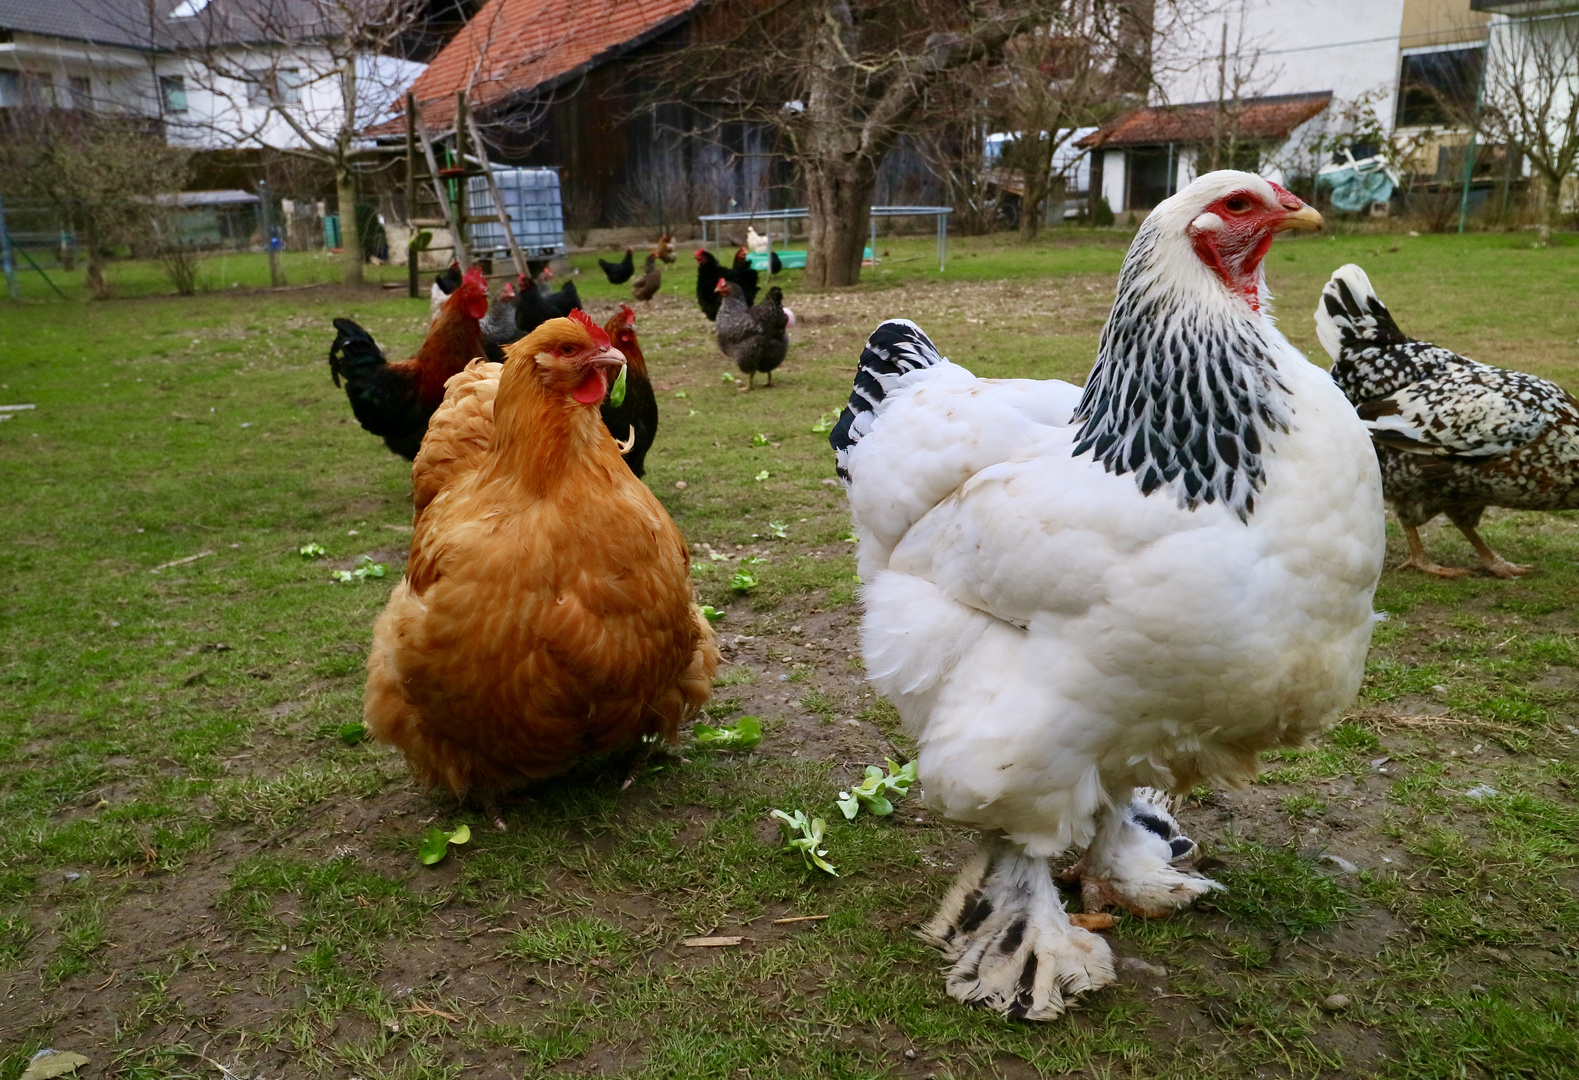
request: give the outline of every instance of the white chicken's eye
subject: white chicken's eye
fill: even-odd
[[[1250,201],[1246,198],[1242,196],[1233,196],[1224,201],[1224,208],[1231,213],[1240,214],[1247,212],[1251,207]]]

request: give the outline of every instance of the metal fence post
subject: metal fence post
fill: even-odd
[[[3,263],[3,271],[6,279],[9,298],[14,301],[20,299],[19,288],[16,279],[14,262],[10,237],[5,221],[3,201],[0,201],[0,263]]]
[[[263,223],[263,230],[269,265],[271,287],[279,288],[281,284],[277,261],[270,189],[267,181],[259,181],[258,185]]]

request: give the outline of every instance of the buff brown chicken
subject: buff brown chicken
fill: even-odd
[[[714,635],[694,601],[686,542],[662,505],[629,470],[599,416],[599,406],[625,361],[603,330],[578,310],[568,319],[553,319],[506,349],[505,364],[476,360],[451,379],[413,469],[414,531],[407,571],[375,625],[364,704],[365,725],[374,737],[400,748],[419,783],[480,797],[485,807],[513,786],[562,772],[588,754],[631,750],[651,735],[670,741],[708,699],[720,659]]]

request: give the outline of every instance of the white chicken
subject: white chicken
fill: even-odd
[[[767,254],[770,249],[770,237],[757,233],[753,226],[748,225],[746,236],[746,246],[754,254]]]
[[[1280,187],[1246,172],[1205,174],[1150,213],[1127,254],[1097,360],[1084,390],[1059,381],[983,380],[943,358],[915,324],[895,320],[878,326],[862,355],[849,405],[831,436],[859,533],[864,606],[862,645],[869,680],[895,703],[916,742],[927,803],[944,817],[988,834],[921,935],[943,951],[950,995],[1026,1019],[1053,1019],[1072,997],[1114,980],[1107,942],[1069,922],[1047,859],[1085,845],[1076,873],[1088,905],[1114,904],[1148,917],[1167,914],[1219,886],[1188,869],[1196,845],[1180,833],[1163,792],[1184,792],[1201,780],[1248,780],[1261,749],[1301,743],[1330,724],[1358,691],[1372,628],[1372,598],[1384,555],[1382,484],[1368,434],[1333,381],[1294,349],[1274,327],[1261,262],[1277,231],[1320,227],[1321,216]]]

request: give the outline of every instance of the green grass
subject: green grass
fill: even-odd
[[[325,369],[331,317],[355,317],[397,355],[420,341],[428,303],[377,289],[266,291],[262,257],[227,257],[197,298],[173,299],[148,265],[112,267],[119,300],[88,304],[78,273],[61,304],[24,274],[25,301],[0,308],[0,402],[38,405],[0,426],[0,993],[0,1080],[16,1080],[30,1052],[47,1044],[88,1054],[100,1076],[336,1076],[419,1078],[558,1074],[717,1077],[1568,1077],[1578,1050],[1579,862],[1579,649],[1573,612],[1579,515],[1492,513],[1485,532],[1499,552],[1540,569],[1519,582],[1384,574],[1375,651],[1354,713],[1315,748],[1272,753],[1264,779],[1242,792],[1199,791],[1184,815],[1229,890],[1168,921],[1123,920],[1109,935],[1121,957],[1145,961],[1059,1023],[1032,1027],[959,1007],[944,994],[935,956],[909,932],[939,899],[972,841],[905,799],[891,818],[843,821],[832,801],[866,766],[910,751],[893,708],[862,684],[853,546],[825,435],[864,336],[882,316],[914,316],[953,358],[988,376],[1084,377],[1127,238],[1058,230],[1029,247],[1005,236],[950,240],[949,272],[938,275],[929,238],[880,238],[887,259],[853,291],[811,295],[786,275],[787,300],[804,320],[775,390],[740,395],[695,308],[684,259],[637,324],[664,412],[647,479],[692,543],[698,596],[721,609],[729,652],[708,722],[760,716],[766,737],[755,750],[661,759],[623,794],[619,770],[591,764],[506,808],[507,833],[414,788],[396,754],[338,733],[360,717],[361,664],[409,540],[409,469],[358,428]],[[1267,263],[1288,336],[1312,350],[1315,293],[1335,266],[1360,261],[1408,332],[1576,386],[1571,304],[1579,279],[1572,243],[1535,251],[1523,234],[1461,236],[1348,235],[1277,243]],[[782,852],[772,808],[825,816],[835,879]],[[433,869],[418,866],[415,847],[427,825],[463,822],[474,838]],[[599,316],[623,297],[581,256],[578,288]],[[329,581],[365,553],[390,564],[391,576],[347,586]],[[1425,534],[1439,561],[1469,563],[1467,544],[1441,524]],[[292,256],[291,285],[332,278],[334,265]],[[687,948],[686,937],[740,934],[739,947]],[[745,559],[756,586],[730,587]]]

